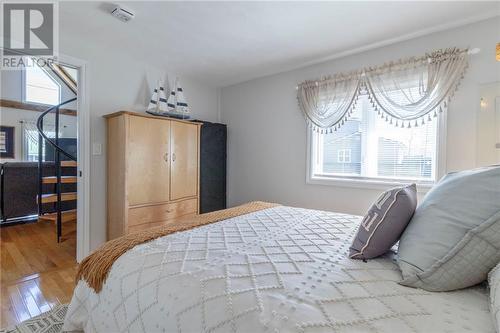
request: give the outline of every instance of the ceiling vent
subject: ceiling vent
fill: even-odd
[[[126,22],[127,22],[134,18],[134,13],[119,6],[115,8],[114,8],[112,12],[111,13],[112,15],[121,21]]]

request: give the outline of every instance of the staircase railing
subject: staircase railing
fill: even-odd
[[[43,168],[44,152],[43,150],[44,142],[48,144],[54,148],[54,160],[56,175],[56,193],[57,197],[56,204],[56,212],[57,216],[56,221],[57,237],[57,241],[60,242],[62,233],[62,203],[61,173],[61,154],[73,161],[77,161],[76,157],[69,153],[59,146],[59,129],[60,107],[64,105],[68,104],[77,100],[76,97],[49,108],[40,115],[37,120],[37,127],[39,136],[38,149],[38,178],[39,182],[38,209],[38,214],[40,217],[43,213],[43,204],[42,200],[43,190]],[[51,112],[55,111],[55,140],[53,140],[46,135],[44,131],[44,117],[51,113]]]

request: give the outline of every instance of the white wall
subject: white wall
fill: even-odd
[[[106,127],[103,115],[121,110],[144,111],[151,96],[152,91],[158,79],[163,78],[168,74],[170,81],[174,79],[176,74],[171,69],[155,67],[143,62],[139,59],[130,58],[128,50],[107,47],[106,42],[97,36],[87,36],[82,28],[81,35],[65,34],[65,27],[60,26],[60,50],[62,54],[87,61],[89,70],[90,126],[90,142],[103,144],[103,154],[98,156],[91,156],[90,185],[90,222],[91,250],[95,248],[106,240],[106,190],[112,191],[115,189],[106,189]],[[218,108],[217,103],[217,92],[216,88],[196,82],[177,73],[184,89],[186,97],[192,108],[192,116],[199,119],[211,121],[217,121]],[[159,53],[158,57],[165,56]]]
[[[479,109],[479,85],[500,80],[500,62],[495,62],[495,45],[500,39],[500,18],[493,19],[372,50],[359,54],[223,88],[221,97],[222,119],[228,126],[228,202],[230,206],[252,200],[265,200],[284,204],[358,214],[363,214],[381,191],[306,184],[306,124],[296,102],[296,85],[301,81],[339,72],[344,72],[409,56],[420,55],[432,50],[454,46],[480,48],[481,52],[471,58],[470,67],[448,109],[447,171],[471,168],[475,165],[476,113]]]
[[[14,134],[14,145],[15,159],[0,159],[0,162],[14,162],[23,161],[23,130],[22,121],[26,121],[35,123],[41,113],[39,112],[33,111],[2,107],[0,114],[0,124],[3,126],[11,126],[15,127]],[[60,115],[60,134],[62,138],[76,138],[77,128],[76,116]],[[54,124],[53,116],[49,116],[45,124]]]

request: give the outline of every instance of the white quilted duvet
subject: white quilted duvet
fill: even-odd
[[[349,245],[359,223],[360,217],[335,213],[287,207],[276,207],[160,238],[130,250],[115,263],[101,292],[97,295],[81,280],[75,290],[63,328],[68,331],[81,330],[90,332],[495,332],[489,309],[489,297],[485,287],[477,287],[455,292],[432,293],[399,285],[401,274],[397,266],[389,256],[367,262],[349,259],[347,255]]]

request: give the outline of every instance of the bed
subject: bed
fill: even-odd
[[[401,274],[392,254],[365,262],[348,258],[347,254],[361,217],[317,210],[278,206],[162,237],[134,247],[119,258],[113,265],[101,290],[98,294],[83,281],[78,282],[62,329],[68,331],[107,332],[495,332],[489,308],[488,290],[485,285],[452,292],[434,293],[399,285]]]

